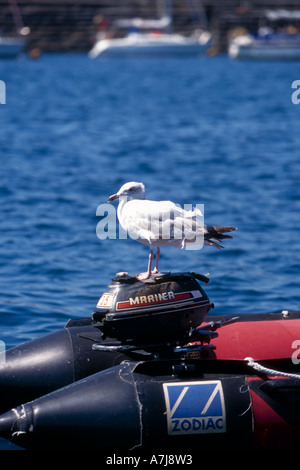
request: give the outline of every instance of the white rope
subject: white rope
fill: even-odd
[[[300,375],[279,371],[267,368],[258,363],[254,361],[254,359],[250,357],[246,357],[244,360],[248,362],[248,366],[249,366],[260,372],[262,372],[266,374],[266,375],[275,376],[281,376],[293,378],[298,379],[300,379]]]

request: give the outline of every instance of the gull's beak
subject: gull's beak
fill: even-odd
[[[119,196],[117,193],[112,195],[108,198],[108,202],[114,201],[115,200],[119,198]]]

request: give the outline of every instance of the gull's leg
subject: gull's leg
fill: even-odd
[[[137,277],[138,280],[145,280],[149,278],[151,274],[151,269],[153,258],[153,250],[151,246],[150,250],[148,266],[147,272],[143,273],[140,273]]]
[[[156,256],[156,262],[154,270],[150,273],[153,274],[155,274],[159,272],[158,267],[160,255],[160,249],[161,248],[157,247]]]

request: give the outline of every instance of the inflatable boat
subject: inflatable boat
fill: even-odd
[[[0,369],[0,436],[23,449],[92,449],[111,457],[117,454],[138,458],[142,455],[165,455],[188,459],[201,448],[206,449],[246,450],[294,449],[300,437],[300,312],[287,312],[239,315],[212,315],[213,306],[202,286],[210,280],[205,276],[192,272],[153,274],[148,280],[140,281],[126,273],[117,273],[101,296],[91,317],[70,320],[64,328],[7,350]]]

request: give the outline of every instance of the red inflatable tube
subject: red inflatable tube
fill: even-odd
[[[226,325],[217,330],[218,336],[211,341],[216,348],[215,352],[217,359],[244,359],[249,356],[257,360],[289,358],[300,358],[300,312],[292,312],[288,314],[279,314],[241,315],[237,321]],[[220,317],[211,317],[211,319],[216,320]]]
[[[300,390],[299,383],[299,379],[297,385],[290,379],[285,379],[281,377],[276,377],[263,384],[259,379],[248,378],[252,406],[253,424],[254,448],[258,450],[286,450],[297,449],[299,444],[300,438],[299,413],[297,408],[299,408],[299,400],[295,403],[291,395],[293,386],[298,388],[294,391],[299,395]],[[277,389],[277,393],[265,393],[264,389],[273,387]],[[285,395],[285,399],[280,401],[280,390]],[[266,387],[270,384],[272,386]]]

